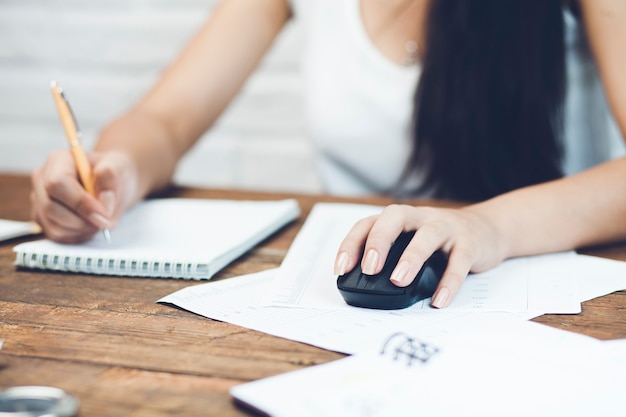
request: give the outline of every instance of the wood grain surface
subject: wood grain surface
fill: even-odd
[[[80,399],[80,416],[239,416],[248,414],[234,405],[228,393],[229,388],[236,384],[338,359],[344,355],[201,317],[172,307],[154,303],[157,299],[196,282],[171,279],[148,279],[96,276],[15,270],[12,246],[28,239],[15,239],[0,245],[0,337],[5,342],[0,354],[0,389],[18,385],[52,385],[66,390]],[[319,195],[270,194],[255,192],[182,188],[173,187],[164,194],[171,197],[253,199],[296,197],[304,210],[299,220],[283,229],[218,274],[216,280],[277,267],[311,207],[316,201],[348,201],[384,204],[392,201],[384,198],[342,199]],[[626,338],[626,292],[622,291],[584,303],[582,315],[545,315],[534,320],[544,324],[604,339]],[[29,220],[29,180],[26,176],[0,175],[0,219]],[[626,245],[613,245],[605,247],[585,249],[585,253],[626,260]],[[422,201],[417,203],[450,205],[445,202]]]

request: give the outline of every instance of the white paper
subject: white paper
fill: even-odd
[[[578,264],[574,251],[554,254],[520,258],[505,261],[499,266],[486,272],[468,276],[457,295],[448,308],[450,311],[525,312],[575,314],[580,312],[577,276],[583,274],[577,270]],[[276,306],[344,309],[348,308],[336,287],[336,277],[332,271],[337,249],[349,230],[358,220],[381,211],[382,207],[348,204],[320,203],[315,205],[289,250],[277,274],[266,300],[267,304]],[[431,300],[425,300],[415,305],[410,309],[427,309]]]
[[[367,417],[388,416],[528,416],[623,416],[623,389],[626,384],[626,363],[617,363],[613,356],[600,342],[550,328],[538,330],[528,323],[524,326],[518,325],[504,337],[488,333],[475,333],[469,338],[464,335],[442,341],[433,341],[420,336],[421,341],[438,350],[424,362],[413,360],[411,366],[407,365],[411,349],[405,343],[381,354],[380,350],[367,352],[325,364],[232,387],[231,394],[238,400],[275,417],[288,416]]]
[[[619,358],[622,362],[626,363],[626,339],[617,339],[613,340],[607,340],[602,342],[607,348],[611,350],[614,355]]]
[[[36,223],[32,222],[15,221],[11,220],[0,219],[0,241],[7,240],[23,236],[27,236],[33,234],[41,233],[41,229]]]
[[[626,289],[626,262],[586,255],[578,255],[578,261],[575,266],[578,278],[578,291],[580,301],[585,301],[618,291]]]
[[[269,270],[259,273],[230,278],[216,282],[187,287],[160,299],[158,302],[169,303],[197,314],[288,339],[343,353],[354,353],[377,348],[380,340],[392,330],[409,332],[418,331],[424,335],[441,337],[446,334],[450,334],[475,328],[482,329],[498,326],[511,320],[524,321],[537,315],[529,313],[522,314],[502,313],[476,313],[462,312],[445,309],[408,309],[392,311],[374,310],[352,307],[335,309],[291,308],[259,305],[259,294],[266,290],[270,285],[277,270]]]
[[[313,220],[306,223],[288,253],[283,265],[277,269],[186,288],[163,298],[158,302],[166,302],[206,317],[231,323],[281,337],[344,353],[355,353],[374,348],[380,340],[392,330],[412,333],[416,331],[427,337],[441,337],[458,333],[490,330],[497,334],[512,322],[525,321],[545,313],[578,311],[581,301],[626,288],[626,263],[577,254],[570,252],[509,260],[494,270],[468,277],[456,298],[448,308],[439,310],[431,308],[426,300],[406,309],[389,311],[365,309],[347,306],[339,294],[334,276],[321,281],[319,296],[327,298],[321,307],[308,307],[305,302],[297,307],[276,305],[270,306],[258,295],[276,292],[276,275],[289,276],[294,283],[286,282],[284,294],[298,293],[297,301],[316,287],[314,279],[321,263],[309,261],[322,252],[334,255],[322,238],[323,231],[340,236],[356,217],[368,216],[380,208],[370,206],[332,204],[316,206],[312,212]],[[302,276],[311,278],[303,287],[300,282]],[[308,241],[309,234],[317,231],[316,235]]]
[[[522,322],[543,314],[537,311],[529,311],[521,313],[461,311],[451,309],[413,308],[392,311],[372,310],[348,306],[336,309],[268,307],[260,304],[259,295],[271,287],[276,269],[263,272],[225,279],[221,281],[188,287],[162,298],[159,302],[166,302],[203,316],[331,350],[346,353],[356,353],[376,348],[380,340],[391,331],[418,332],[423,336],[436,337],[489,330],[493,333],[504,335],[503,329],[508,329],[515,322]],[[626,282],[626,267],[625,263],[587,256],[568,256],[569,267],[584,271],[593,270],[593,277],[583,274],[578,274],[578,280],[584,283],[579,301],[623,289]]]
[[[334,262],[339,245],[354,224],[361,219],[381,212],[383,207],[357,204],[329,203],[317,203],[313,207],[300,231],[294,240],[282,263],[271,290],[268,294],[266,302],[270,305],[337,308],[343,307],[345,303],[336,288],[336,278],[333,274]]]

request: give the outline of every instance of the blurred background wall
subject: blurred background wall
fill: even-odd
[[[216,0],[0,0],[0,172],[28,173],[41,164],[52,150],[66,147],[65,137],[56,112],[49,89],[50,80],[56,80],[65,89],[85,137],[85,148],[91,148],[101,128],[110,120],[126,110],[144,94],[211,12]],[[314,173],[310,147],[306,140],[301,109],[300,76],[298,53],[300,38],[298,26],[292,23],[285,29],[259,68],[215,126],[180,164],[175,180],[183,184],[234,188],[314,192],[320,189]]]

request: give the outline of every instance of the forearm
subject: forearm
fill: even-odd
[[[148,114],[159,115],[182,153],[189,149],[202,134],[215,122],[239,91],[265,54],[289,18],[289,8],[286,0],[264,0],[251,2],[247,0],[226,0],[219,3],[213,11],[211,17],[188,44],[177,59],[165,72],[160,80],[138,106]]]
[[[159,81],[139,103],[127,114],[118,119],[105,129],[96,146],[97,150],[120,151],[130,157],[137,171],[138,186],[136,200],[167,185],[170,181],[180,159],[214,123],[231,101],[269,48],[289,17],[289,10],[286,0],[267,0],[251,2],[244,0],[230,0],[221,2],[212,13],[211,17],[188,44],[181,54],[165,72]]]
[[[182,155],[180,148],[175,146],[170,134],[158,117],[151,115],[140,110],[136,109],[117,119],[104,129],[94,149],[98,152],[116,151],[123,154],[129,159],[135,173],[136,185],[133,196],[130,196],[131,203],[140,200],[152,192],[162,189],[170,183],[178,162]]]
[[[626,157],[608,162],[576,175],[551,182],[517,190],[465,208],[489,220],[494,226],[506,258],[565,250],[618,240],[626,239]]]

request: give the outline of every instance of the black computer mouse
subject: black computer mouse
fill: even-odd
[[[391,247],[383,268],[377,275],[363,275],[359,261],[353,270],[337,278],[337,286],[344,299],[349,305],[377,309],[400,309],[408,307],[421,300],[432,296],[447,265],[447,257],[443,252],[437,251],[427,260],[412,282],[406,287],[399,287],[393,284],[389,279],[401,255],[416,232],[404,232],[396,240]]]

